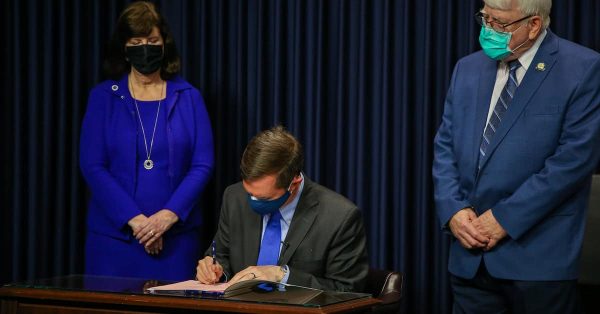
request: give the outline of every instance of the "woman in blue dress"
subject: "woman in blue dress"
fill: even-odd
[[[169,280],[181,280],[194,278],[196,262],[201,255],[200,230],[202,215],[197,202],[211,175],[214,162],[211,126],[204,102],[198,90],[178,76],[180,64],[173,40],[166,23],[151,2],[134,2],[127,7],[120,16],[108,48],[104,68],[110,78],[91,90],[82,126],[80,149],[80,167],[92,193],[88,210],[85,255],[85,274]]]

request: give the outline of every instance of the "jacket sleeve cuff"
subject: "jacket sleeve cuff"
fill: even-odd
[[[441,229],[444,230],[448,230],[448,225],[452,217],[459,211],[463,209],[472,207],[471,204],[464,201],[446,201],[444,202],[438,202],[439,214]]]
[[[527,230],[522,228],[517,227],[515,224],[511,223],[510,216],[506,210],[504,210],[500,207],[496,207],[492,209],[492,211],[494,217],[500,226],[505,230],[507,234],[511,239],[516,240],[522,236]]]

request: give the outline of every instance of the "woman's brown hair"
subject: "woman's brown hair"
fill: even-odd
[[[134,2],[127,6],[118,19],[113,35],[108,44],[106,56],[103,66],[105,75],[111,79],[118,80],[125,74],[130,72],[131,66],[126,58],[125,51],[125,45],[130,38],[137,37],[141,37],[148,36],[152,31],[154,27],[158,27],[164,43],[164,55],[160,71],[161,78],[166,80],[175,76],[180,71],[180,59],[171,33],[166,21],[160,14],[153,3],[144,1]]]

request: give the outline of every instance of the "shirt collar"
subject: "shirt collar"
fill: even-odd
[[[518,58],[519,62],[524,70],[527,71],[535,56],[537,52],[547,33],[547,29],[544,29],[542,33],[536,40],[534,44],[531,48],[526,51]]]

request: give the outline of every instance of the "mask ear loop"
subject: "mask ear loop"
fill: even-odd
[[[529,41],[529,38],[527,39],[522,43],[513,49],[511,49],[511,53],[514,54],[515,52],[516,51],[522,47],[523,45]]]
[[[515,48],[510,50],[511,52],[511,54],[513,54],[519,49],[526,43],[530,41],[529,36],[528,38],[516,47]],[[512,32],[510,32],[512,38],[512,34],[513,34],[517,31],[524,25],[529,23],[529,19],[528,18],[527,23],[521,24],[517,29]]]
[[[513,49],[511,49],[511,53],[513,54],[525,44],[531,40],[528,38],[516,47]]]

